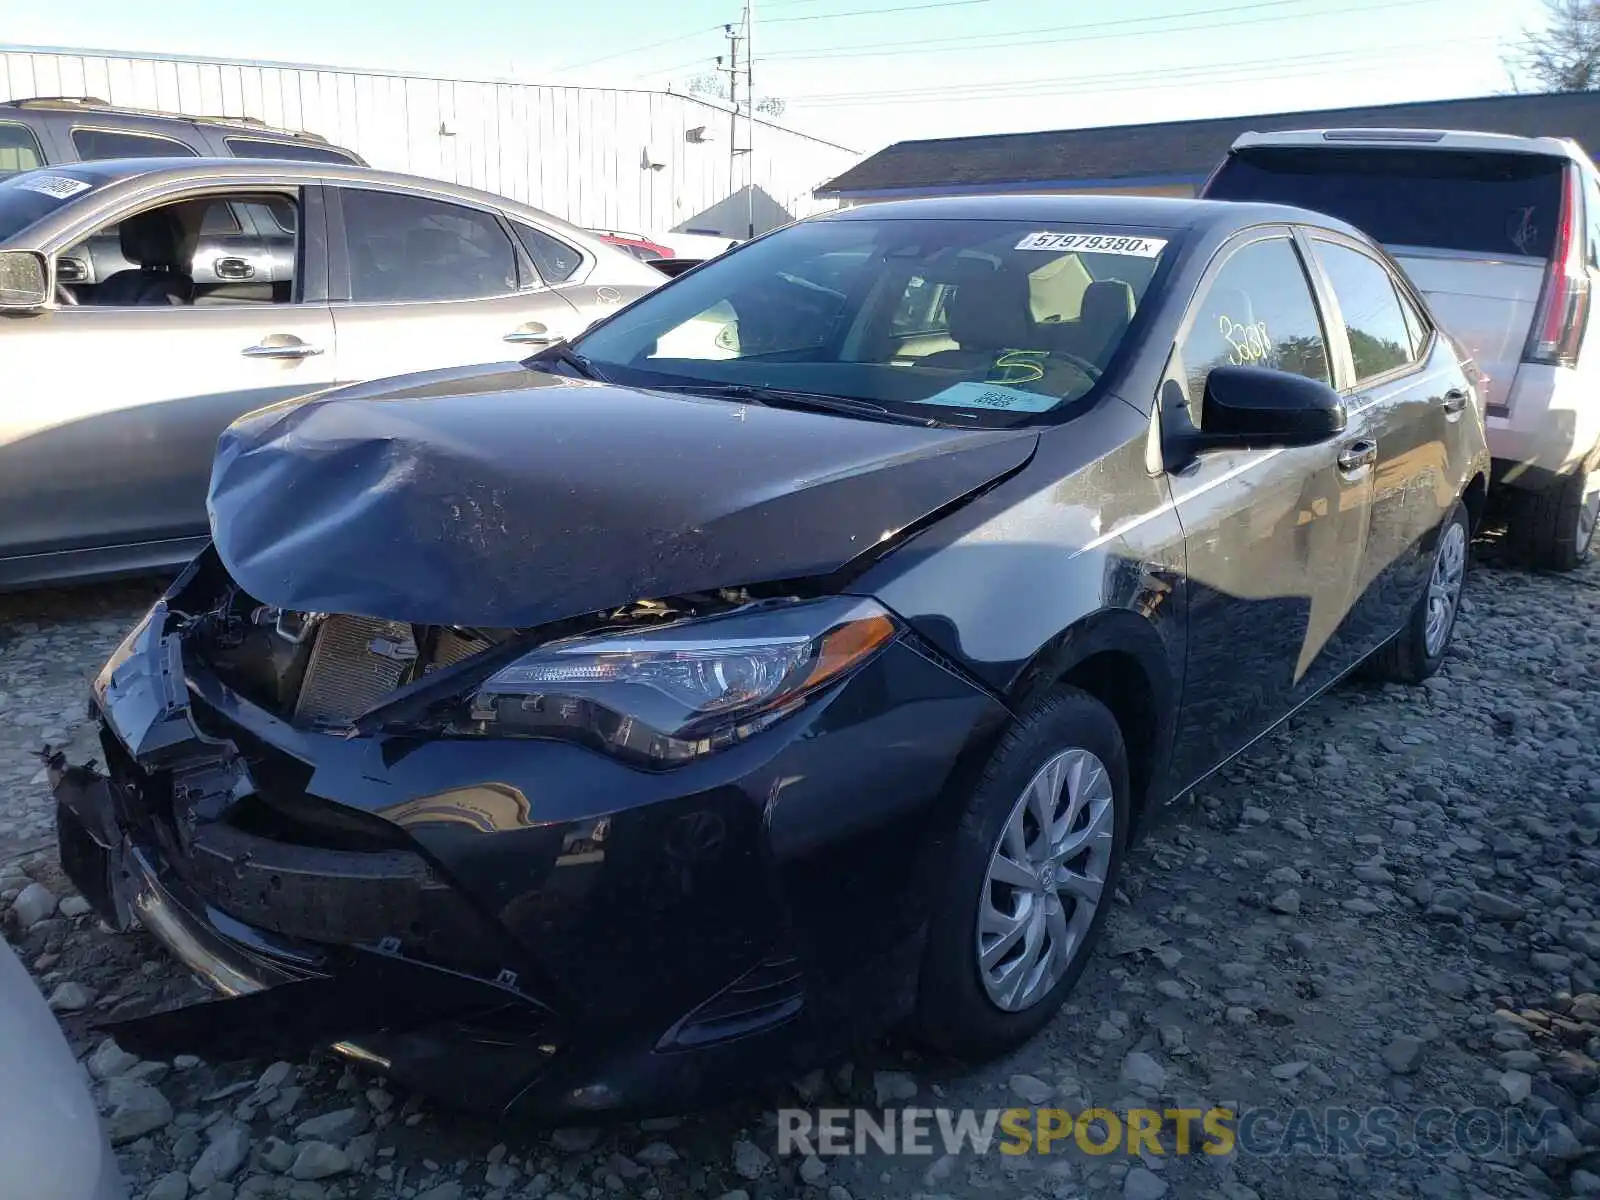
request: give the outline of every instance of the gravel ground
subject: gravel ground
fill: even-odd
[[[1008,1060],[973,1069],[926,1059],[891,1039],[797,1083],[796,1091],[680,1120],[550,1131],[441,1113],[329,1058],[293,1063],[137,1062],[92,1033],[92,1021],[193,991],[150,941],[108,936],[63,882],[51,852],[48,798],[35,750],[42,741],[84,740],[83,685],[151,596],[148,582],[0,598],[0,899],[4,930],[31,966],[93,1077],[136,1198],[228,1200],[251,1196],[595,1200],[600,1197],[1077,1197],[1494,1197],[1600,1195],[1600,747],[1600,564],[1572,577],[1536,576],[1487,562],[1472,574],[1454,652],[1440,676],[1418,690],[1348,683],[1318,702],[1179,808],[1133,853],[1105,944],[1054,1025]],[[780,1156],[776,1108],[806,1106],[1209,1108],[1261,1109],[1251,1149],[1220,1156],[1141,1153]],[[1405,1143],[1418,1116],[1434,1113],[1416,1153],[1316,1146],[1304,1121],[1323,1122],[1329,1109],[1386,1112]],[[1487,1138],[1440,1142],[1454,1115],[1475,1109],[1492,1124]],[[1496,1143],[1492,1123],[1513,1114],[1544,1132],[1536,1142]],[[1294,1154],[1260,1154],[1275,1141],[1293,1142]]]

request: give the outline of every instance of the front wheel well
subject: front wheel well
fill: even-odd
[[[1139,824],[1145,812],[1158,763],[1162,724],[1153,687],[1140,661],[1134,654],[1117,650],[1103,650],[1078,661],[1061,676],[1057,682],[1079,689],[1092,696],[1109,710],[1120,728],[1128,756],[1131,809],[1135,826]]]
[[[1478,532],[1485,512],[1487,496],[1488,482],[1485,474],[1479,471],[1467,485],[1462,494],[1462,501],[1468,513],[1469,533],[1474,534]]]

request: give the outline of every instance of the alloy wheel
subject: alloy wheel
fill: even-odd
[[[1436,554],[1427,594],[1427,614],[1424,635],[1424,648],[1430,659],[1441,652],[1450,633],[1458,606],[1464,578],[1466,558],[1466,529],[1460,521],[1453,521],[1444,532]]]
[[[990,1000],[1003,1011],[1017,1012],[1035,1005],[1051,991],[1082,950],[1102,899],[1116,839],[1116,810],[1110,774],[1100,759],[1086,749],[1072,748],[1053,755],[1039,769],[1016,802],[994,846],[984,882],[977,924],[976,951],[980,976]]]

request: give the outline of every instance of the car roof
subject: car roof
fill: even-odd
[[[0,102],[0,108],[44,120],[76,121],[86,115],[113,125],[120,121],[132,127],[148,122],[213,127],[245,135],[253,134],[271,138],[312,142],[335,148],[325,137],[314,132],[273,125],[253,117],[212,114],[199,115],[120,105],[93,96],[35,96],[16,98]]]
[[[1323,148],[1401,148],[1420,151],[1434,150],[1449,151],[1471,150],[1538,155],[1568,158],[1577,157],[1575,144],[1568,139],[1553,137],[1527,137],[1507,134],[1461,130],[1386,128],[1313,128],[1262,133],[1247,132],[1238,136],[1232,145],[1233,150],[1262,147]]]
[[[1010,194],[930,198],[877,202],[829,213],[816,220],[921,219],[1051,221],[1210,233],[1270,223],[1289,223],[1329,228],[1368,240],[1350,225],[1326,214],[1280,204],[1124,195],[1095,195]]]
[[[288,183],[356,183],[404,190],[417,189],[497,209],[512,215],[522,214],[539,223],[573,234],[589,248],[599,241],[596,236],[553,215],[504,196],[433,178],[404,174],[353,164],[253,158],[187,157],[111,159],[49,165],[32,173],[63,175],[82,180],[98,188],[134,182],[155,186],[185,182],[263,185],[279,180]]]

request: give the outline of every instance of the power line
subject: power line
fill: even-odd
[[[988,3],[990,0],[937,0],[937,2],[875,9],[850,10],[841,12],[770,18],[765,23],[829,20],[937,9]]]
[[[639,53],[683,42],[710,32],[719,32],[722,27],[717,25],[629,49],[621,50],[556,69],[560,71],[571,71]]]
[[[1301,62],[1313,64],[1352,58],[1378,58],[1391,56],[1403,48],[1374,49],[1369,47],[1353,47],[1348,49],[1321,51],[1295,56],[1273,56],[1241,60],[1113,72],[1090,76],[1066,76],[1058,75],[951,86],[944,85],[902,89],[879,89],[824,93],[788,93],[786,99],[810,101],[871,98],[890,96],[924,96],[937,98],[946,95],[973,97],[989,91],[1021,92],[1035,86],[1083,88],[1088,89],[1103,83],[1196,76],[1208,76],[1244,69],[1281,66]],[[1497,40],[1491,35],[1432,41],[1429,47]]]
[[[1387,9],[1440,3],[1444,0],[1389,0],[1385,3],[1355,8],[1341,7],[1317,11],[1259,16],[1227,21],[1214,21],[1156,29],[1080,36],[1085,28],[1102,28],[1129,22],[1110,22],[1100,26],[1063,26],[1033,30],[1034,34],[1077,29],[1078,34],[1055,38],[1032,37],[1002,42],[978,42],[983,37],[1014,37],[1017,30],[998,34],[932,39],[908,47],[904,41],[767,54],[763,58],[793,61],[869,56],[882,57],[990,50],[1015,47],[1115,40],[1205,30],[1211,30],[1286,20],[1307,20],[1328,16],[1343,16]],[[1308,0],[1263,0],[1255,5],[1193,11],[1169,16],[1192,16],[1210,13],[1236,13],[1251,8],[1275,7]],[[951,46],[936,45],[945,42],[959,43]]]
[[[1257,82],[1334,74],[1369,73],[1356,63],[1345,61],[1319,70],[1305,69],[1308,64],[1289,72],[1277,73],[1277,66],[1264,68],[1271,73],[1261,74],[1263,68],[1232,70],[1222,73],[1154,83],[1144,80],[1123,81],[1120,85],[1113,78],[1087,86],[1065,85],[1053,88],[1033,88],[1013,93],[995,91],[980,95],[969,95],[959,89],[946,91],[940,94],[954,100],[969,100],[977,102],[1014,99],[1020,96],[1035,97],[1087,94],[1113,94],[1122,92],[1164,90],[1175,88],[1192,88],[1205,83],[1244,79]],[[860,99],[809,100],[795,97],[796,103],[808,109],[915,104],[927,105],[934,98],[926,95],[910,96],[883,96],[864,93]],[[1426,55],[1432,47],[1442,43],[1431,43],[1427,47],[1399,48],[1391,54],[1399,57],[1376,63],[1374,69],[1392,69],[1399,63]],[[1495,41],[1492,36],[1467,41]],[[1384,55],[1367,55],[1367,59],[1383,59]]]

